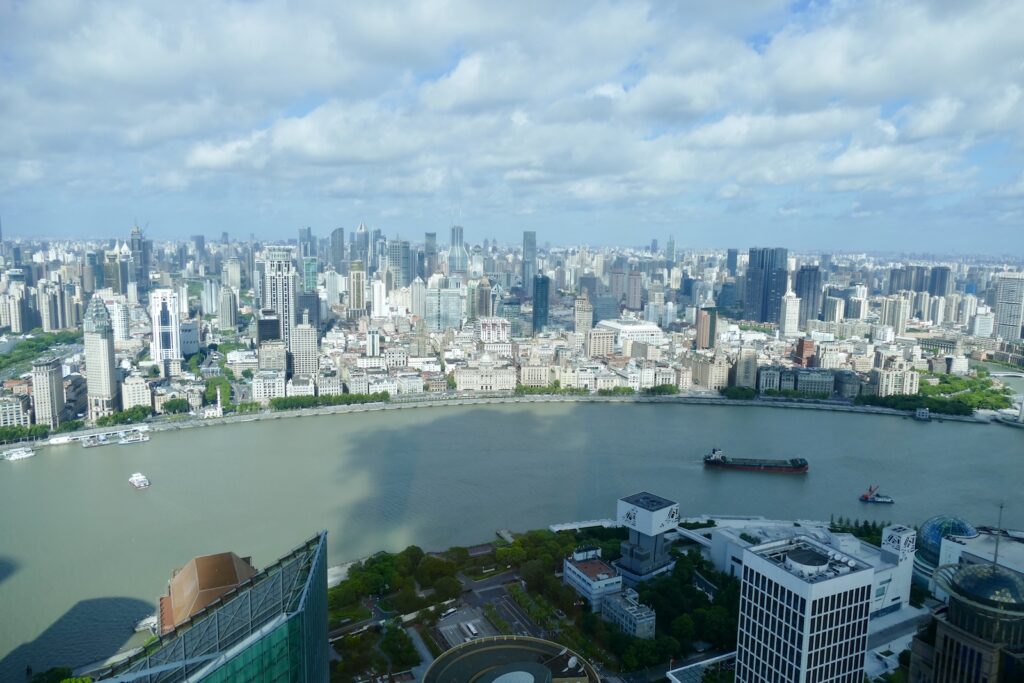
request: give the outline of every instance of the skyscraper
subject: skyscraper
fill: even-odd
[[[576,298],[574,305],[574,331],[578,333],[585,333],[594,327],[594,307],[590,302],[587,294],[585,291],[582,295]]]
[[[32,363],[32,394],[35,419],[36,424],[45,425],[51,429],[55,429],[60,426],[65,403],[65,398],[62,373],[62,364],[58,357],[39,358]]]
[[[928,291],[931,296],[947,296],[953,292],[953,282],[951,270],[948,266],[935,266],[930,271]]]
[[[465,275],[469,267],[469,255],[464,244],[463,228],[454,224],[451,228],[451,236],[447,262],[448,260],[448,275]]]
[[[626,298],[626,307],[632,310],[640,310],[642,307],[643,281],[643,274],[638,270],[631,270],[628,275],[627,281]]]
[[[800,299],[799,320],[799,329],[806,329],[808,320],[817,320],[821,311],[823,293],[822,292],[822,274],[818,265],[804,265],[795,274],[794,293]]]
[[[536,275],[536,231],[523,231],[523,243],[522,266],[521,276],[523,285],[528,297],[533,297],[534,276]]]
[[[263,307],[276,311],[279,317],[281,326],[281,338],[290,349],[291,333],[295,323],[295,305],[298,292],[298,274],[295,267],[293,250],[289,247],[277,246],[267,248],[265,255],[263,298]]]
[[[726,265],[729,276],[736,277],[738,266],[738,249],[732,248],[727,250]]]
[[[177,291],[167,288],[153,290],[150,294],[150,313],[152,332],[151,350],[150,357],[161,365],[166,375],[166,361],[182,359],[180,328],[180,310],[179,295]]]
[[[294,374],[299,374],[315,376],[319,370],[318,331],[311,323],[308,310],[304,310],[302,314],[302,322],[293,329],[292,350],[292,362]]]
[[[850,683],[862,681],[871,595],[874,573],[870,565],[806,537],[797,537],[751,546],[743,551],[739,622],[735,670],[735,683]]]
[[[310,227],[305,227],[298,230],[298,235],[299,257],[303,258],[317,255],[316,243]]]
[[[404,240],[390,240],[387,245],[387,267],[393,277],[393,288],[398,289],[406,287],[411,283],[414,276],[412,259],[409,242]]]
[[[93,422],[100,417],[112,414],[119,409],[119,391],[115,359],[113,326],[108,310],[100,296],[92,296],[83,320],[88,412],[88,419]]]
[[[676,248],[674,236],[670,236],[667,240],[666,246],[665,255],[667,261],[670,266],[675,263],[676,255]]]
[[[144,237],[141,229],[137,226],[131,230],[130,243],[131,257],[134,270],[134,279],[141,294],[148,291],[149,286],[151,263],[152,242]]]
[[[550,279],[547,275],[541,274],[536,274],[533,280],[533,289],[534,293],[532,321],[534,335],[541,332],[548,326],[549,313]]]
[[[344,228],[338,227],[331,232],[330,239],[330,263],[336,271],[340,273],[344,271],[345,253],[345,237]]]
[[[799,318],[802,300],[794,294],[791,290],[782,298],[781,309],[779,324],[781,337],[792,337],[799,336],[800,332]]]
[[[995,304],[994,308],[995,322],[994,335],[1008,341],[1020,339],[1024,322],[1024,272],[1008,272],[999,274],[995,281]]]
[[[424,250],[425,264],[423,276],[425,280],[439,270],[439,263],[437,241],[437,236],[435,232],[427,232],[425,235]]]
[[[717,310],[714,308],[702,308],[696,312],[696,332],[695,347],[697,350],[708,349],[714,349],[716,345],[717,335]]]
[[[761,322],[774,322],[778,320],[781,306],[781,300],[787,290],[788,276],[788,251],[784,248],[751,248],[749,252],[749,261],[746,273],[746,285],[744,305],[744,318]]]
[[[348,299],[348,308],[351,314],[361,316],[366,314],[366,275],[362,260],[354,260],[350,263],[349,274]]]
[[[223,286],[220,292],[220,299],[218,309],[218,326],[221,331],[235,331],[238,321],[238,298],[233,289],[229,286]]]
[[[366,224],[360,223],[353,236],[352,248],[349,255],[351,261],[361,261],[363,265],[364,271],[369,270],[370,246],[370,236],[365,225]]]

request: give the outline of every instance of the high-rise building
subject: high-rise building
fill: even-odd
[[[361,316],[366,314],[366,274],[364,268],[363,261],[359,260],[353,260],[350,264],[349,271],[348,304],[348,308],[351,314]]]
[[[1021,338],[1024,324],[1024,272],[1008,272],[999,274],[995,280],[995,303],[994,307],[995,325],[994,335],[1007,341],[1013,341]]]
[[[695,324],[696,330],[695,348],[698,350],[705,349],[714,349],[716,345],[718,316],[716,308],[702,308],[697,311]]]
[[[152,336],[150,358],[162,365],[162,369],[166,375],[167,361],[183,359],[181,343],[179,293],[172,289],[162,288],[154,290],[150,293],[150,315],[152,331]]]
[[[537,258],[536,247],[536,231],[523,231],[523,243],[522,266],[521,275],[523,286],[526,291],[527,297],[533,297],[534,276],[536,275]]]
[[[794,292],[800,301],[799,318],[798,324],[800,329],[806,329],[808,320],[817,320],[821,312],[822,302],[822,274],[820,268],[814,265],[804,265],[795,273]]]
[[[727,250],[726,265],[729,276],[736,278],[738,266],[738,249],[732,248]]]
[[[299,258],[303,258],[317,255],[316,242],[310,227],[304,227],[298,229],[298,254]]]
[[[221,331],[234,331],[238,323],[238,299],[233,289],[227,285],[221,288],[218,310],[218,326]]]
[[[631,270],[628,275],[627,281],[626,298],[626,308],[633,310],[640,310],[642,307],[643,281],[643,274],[638,270]]]
[[[947,296],[953,292],[953,280],[950,267],[946,266],[935,266],[930,270],[928,290],[929,294],[933,296]]]
[[[799,336],[800,332],[800,325],[799,323],[802,300],[793,292],[789,290],[783,298],[781,305],[780,317],[779,324],[781,337],[792,337]]]
[[[476,293],[475,313],[477,318],[485,318],[493,316],[492,290],[490,281],[487,277],[482,277],[477,284]]]
[[[667,240],[665,252],[665,257],[670,267],[675,262],[676,256],[676,248],[674,236],[670,236]]]
[[[534,334],[540,333],[547,327],[549,320],[550,279],[547,275],[541,274],[536,274],[533,279],[533,292],[534,292],[532,321]]]
[[[424,272],[422,276],[425,280],[435,273],[439,271],[439,262],[437,240],[436,232],[425,232],[424,251]]]
[[[392,288],[399,289],[409,286],[414,276],[413,264],[409,242],[404,240],[392,240],[387,243],[387,267],[392,277]]]
[[[305,256],[301,258],[301,286],[300,288],[302,292],[316,292],[319,269],[319,259],[315,256]]]
[[[825,300],[823,319],[827,322],[837,323],[843,321],[845,314],[845,300],[839,297],[827,296]]]
[[[611,296],[617,304],[621,303],[626,293],[626,272],[620,268],[616,268],[610,273],[609,280],[609,287]]]
[[[859,559],[806,537],[799,536],[748,547],[743,551],[739,621],[735,670],[736,683],[858,683],[864,679],[863,671],[874,572],[870,566]]]
[[[1024,680],[1024,581],[1018,573],[994,563],[977,564],[950,564],[939,568],[934,575],[935,583],[948,597],[948,607],[933,612],[930,623],[912,640],[909,680],[924,683],[1017,683]]]
[[[235,257],[231,257],[226,260],[222,269],[221,282],[222,286],[233,288],[236,292],[241,289],[242,279],[242,274],[241,261]]]
[[[447,260],[448,262],[448,275],[465,275],[469,268],[469,255],[464,243],[463,226],[452,225],[450,234],[451,236]]]
[[[148,291],[150,278],[152,242],[144,237],[141,229],[137,226],[132,229],[130,239],[131,260],[134,269],[133,280],[137,285],[140,294]]]
[[[349,256],[351,261],[360,261],[363,265],[364,270],[369,271],[369,260],[371,255],[370,250],[370,236],[364,223],[360,223],[352,237],[352,245]]]
[[[784,248],[750,248],[749,253],[749,260],[746,273],[746,284],[744,304],[744,318],[762,322],[776,322],[779,318],[782,298],[787,290],[788,278],[788,251]]]
[[[426,286],[424,282],[421,278],[417,277],[410,285],[410,296],[411,314],[422,319],[425,315],[426,305]]]
[[[33,406],[36,424],[45,425],[52,429],[56,429],[61,423],[65,400],[61,360],[56,357],[39,358],[32,363],[32,388]]]
[[[299,276],[295,268],[294,253],[291,247],[267,247],[265,255],[263,298],[263,307],[277,311],[281,326],[281,338],[290,349],[291,333],[295,323],[296,304]]]
[[[196,264],[200,264],[205,263],[207,254],[206,248],[205,237],[204,235],[193,235],[191,239],[192,241],[194,255]]]
[[[594,327],[594,308],[590,301],[585,291],[580,297],[577,297],[574,303],[574,331],[578,333],[585,333]]]
[[[881,309],[879,321],[883,325],[891,326],[896,334],[905,334],[907,322],[911,316],[911,301],[907,296],[899,295],[892,295],[883,299]]]
[[[115,680],[121,683],[160,681],[167,683],[238,681],[252,682],[289,681],[297,683],[326,683],[330,676],[327,605],[326,531],[320,533],[261,571],[252,575],[241,562],[219,570],[223,565],[196,568],[194,583],[187,572],[179,582],[172,581],[168,597],[169,621],[179,612],[184,620],[171,626],[155,643],[93,675],[93,681]],[[238,585],[213,599],[202,590],[210,574]],[[196,563],[206,563],[206,558],[197,558]]]
[[[87,308],[83,322],[86,371],[88,414],[89,420],[94,422],[98,418],[112,414],[119,409],[119,389],[115,359],[113,325],[107,308],[100,296],[93,296]]]
[[[461,329],[464,306],[461,292],[457,289],[445,289],[429,287],[425,291],[425,318],[427,330],[434,332],[442,332],[452,329]]]
[[[344,271],[345,255],[345,237],[344,228],[338,227],[331,232],[330,237],[330,263],[334,270],[340,273]]]
[[[302,322],[296,325],[293,331],[293,336],[291,348],[293,373],[297,375],[303,375],[316,376],[319,370],[318,329],[310,323],[309,313],[306,309],[302,315]]]

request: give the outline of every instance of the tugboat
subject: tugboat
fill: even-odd
[[[886,495],[878,494],[878,485],[871,485],[865,492],[860,495],[859,500],[867,503],[892,504],[896,501],[891,497]]]
[[[11,461],[15,461],[29,458],[34,456],[35,452],[32,448],[26,447],[20,447],[7,450],[0,454],[0,459]]]
[[[802,458],[778,459],[734,458],[725,456],[723,450],[714,447],[711,452],[703,457],[705,467],[776,473],[807,473],[809,466],[808,460]]]
[[[142,489],[150,487],[150,480],[141,473],[138,472],[131,475],[129,479],[130,484],[137,489]]]

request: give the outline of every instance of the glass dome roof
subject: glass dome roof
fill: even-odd
[[[965,597],[984,604],[1016,612],[1024,612],[1024,578],[1003,567],[987,564],[969,566],[959,570],[952,578],[952,586]]]
[[[943,538],[949,536],[969,538],[977,537],[980,533],[968,522],[960,518],[946,515],[940,515],[931,518],[924,522],[917,533],[917,554],[931,564],[937,566],[939,562],[940,546]]]

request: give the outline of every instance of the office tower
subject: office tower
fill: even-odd
[[[633,310],[640,310],[642,307],[643,281],[643,274],[638,270],[631,270],[626,280],[626,300],[625,304],[626,308]]]
[[[302,314],[302,322],[296,325],[294,329],[291,349],[293,370],[295,374],[299,374],[315,376],[319,370],[318,331],[316,327],[311,324],[308,310],[304,310]]]
[[[948,597],[948,608],[933,611],[930,624],[919,632],[912,642],[909,680],[931,683],[1017,683],[1024,680],[1024,581],[1018,573],[994,563],[978,564],[951,564],[939,568],[934,576],[936,584]]]
[[[667,241],[665,253],[666,260],[670,266],[675,262],[676,254],[676,247],[674,237],[670,236]]]
[[[44,332],[51,332],[60,329],[64,326],[61,319],[63,311],[61,299],[61,291],[48,282],[40,282],[37,287],[36,296],[36,309],[40,318],[40,325]]]
[[[300,262],[301,266],[301,281],[300,292],[316,292],[319,269],[319,259],[315,256],[306,256],[301,258]]]
[[[191,237],[192,241],[193,249],[196,265],[206,262],[206,255],[205,236],[201,235],[195,235]]]
[[[294,326],[299,277],[295,267],[293,250],[289,247],[268,247],[265,253],[263,300],[262,305],[277,312],[281,326],[281,338],[290,349],[291,333]]]
[[[370,236],[365,225],[366,224],[360,223],[353,236],[353,240],[352,247],[350,251],[350,260],[354,262],[358,260],[363,264],[364,271],[369,271],[370,247]]]
[[[381,334],[378,328],[372,327],[367,330],[366,355],[368,357],[379,357],[381,354]]]
[[[620,268],[616,268],[610,273],[609,282],[610,295],[617,304],[621,303],[626,293],[626,272]]]
[[[736,278],[738,266],[738,249],[732,248],[727,250],[726,265],[729,276]]]
[[[426,287],[425,283],[421,278],[417,277],[410,285],[410,298],[411,314],[422,319],[425,315]]]
[[[349,274],[348,308],[359,315],[364,315],[366,311],[366,274],[364,270],[363,262],[359,260],[355,260],[350,263]]]
[[[271,309],[261,309],[258,314],[256,323],[257,337],[257,344],[261,344],[266,341],[276,340],[280,340],[281,328],[280,318],[278,314]]]
[[[371,283],[370,291],[371,295],[371,317],[386,317],[388,313],[386,287],[384,281],[377,277]]]
[[[179,294],[175,290],[166,288],[154,289],[150,294],[150,314],[152,330],[151,353],[151,359],[161,364],[166,376],[167,361],[182,359]]]
[[[386,257],[385,248],[386,242],[380,229],[375,228],[370,230],[368,239],[369,245],[369,274],[372,275],[386,267]]]
[[[451,226],[451,236],[447,262],[448,260],[448,275],[463,275],[468,271],[469,265],[469,255],[464,245],[463,234],[463,228],[460,226]]]
[[[627,586],[634,588],[640,583],[672,570],[676,564],[669,553],[669,543],[665,538],[666,533],[675,530],[679,521],[679,507],[677,503],[648,492],[642,492],[617,500],[617,521],[628,530],[628,539],[621,542],[620,547],[621,557],[613,563]]]
[[[792,337],[799,336],[800,332],[800,313],[802,301],[793,291],[789,291],[783,298],[781,305],[780,318],[779,322],[780,330],[781,337]]]
[[[912,289],[912,274],[910,270],[906,268],[890,268],[888,291],[889,294],[896,294],[901,291],[908,291]]]
[[[781,300],[787,290],[788,278],[788,251],[784,248],[751,248],[749,252],[749,261],[746,273],[746,286],[744,304],[744,317],[750,320],[765,322],[773,322],[778,320],[781,306]]]
[[[521,279],[528,298],[534,296],[533,286],[536,273],[536,263],[537,259],[536,246],[536,231],[523,231],[523,246]]]
[[[585,333],[594,327],[594,308],[590,301],[585,290],[582,295],[575,300],[574,305],[574,331],[578,333]]]
[[[344,229],[340,227],[333,230],[330,235],[330,257],[329,261],[332,267],[338,272],[343,272],[345,260],[345,250]]]
[[[425,261],[423,278],[427,279],[432,275],[439,271],[439,263],[437,241],[437,236],[435,232],[425,232],[424,253],[424,257]]]
[[[220,284],[216,281],[209,278],[204,278],[202,282],[202,290],[200,300],[200,308],[204,316],[212,316],[217,314],[220,297]]]
[[[493,316],[492,289],[488,278],[482,277],[479,282],[476,289],[475,304],[475,313],[477,318],[485,318]]]
[[[235,257],[231,257],[226,260],[222,269],[221,282],[223,286],[231,288],[237,292],[241,289],[242,279],[241,261]]]
[[[441,332],[451,329],[461,329],[464,306],[461,291],[456,289],[427,288],[425,292],[425,318],[427,330],[435,332]]]
[[[108,310],[111,320],[113,335],[115,342],[120,341],[126,341],[131,339],[130,318],[129,308],[125,302],[116,300],[108,304]]]
[[[935,296],[931,299],[929,315],[927,319],[935,326],[940,326],[945,322],[946,302],[944,296]]]
[[[595,298],[599,296],[600,292],[598,288],[599,284],[598,277],[593,273],[589,272],[579,276],[577,282],[577,291],[581,294],[586,293],[591,298]]]
[[[85,255],[82,270],[82,289],[84,294],[91,295],[95,290],[103,287],[102,276],[103,278],[103,270],[102,265],[95,251],[88,251]]]
[[[127,290],[129,279],[129,261],[121,256],[120,251],[116,250],[104,254],[103,273],[104,286],[111,289],[116,294],[127,294]]]
[[[184,619],[161,635],[160,640],[92,676],[94,681],[115,680],[124,683],[159,681],[178,683],[186,681],[291,681],[295,683],[325,683],[330,677],[327,612],[326,532],[321,532],[258,573],[251,574],[249,562],[232,562],[229,568],[214,558],[197,558],[194,575],[188,564],[180,581],[172,580],[168,595],[161,599],[161,616],[165,606],[170,614]],[[221,595],[210,596],[210,575],[237,585]]]
[[[409,242],[404,240],[392,240],[387,243],[387,268],[393,277],[393,289],[399,289],[409,286],[414,276],[413,264]]]
[[[794,292],[800,301],[799,324],[800,329],[806,329],[808,320],[817,320],[821,311],[822,299],[822,273],[818,266],[804,265],[796,273],[794,287]]]
[[[89,420],[93,422],[100,417],[112,414],[119,409],[119,392],[114,349],[114,338],[112,321],[107,308],[100,296],[93,296],[87,308],[83,322],[86,371],[88,414]]]
[[[827,322],[837,323],[843,321],[845,314],[845,301],[840,297],[827,296],[825,300],[823,319]]]
[[[994,308],[995,326],[994,335],[1006,341],[1013,341],[1021,338],[1024,321],[1024,272],[1008,272],[999,274],[995,280],[995,303]]]
[[[947,266],[936,266],[931,269],[929,279],[928,292],[933,296],[946,296],[952,293],[953,289],[953,283],[951,269]]]
[[[757,383],[758,363],[758,353],[757,349],[749,347],[742,347],[737,351],[736,361],[734,367],[734,379],[733,384],[738,387],[755,388]]]
[[[896,295],[883,298],[879,321],[881,324],[891,326],[896,334],[903,334],[906,330],[906,324],[911,316],[911,302],[909,298],[899,295]]]
[[[806,537],[799,536],[752,546],[743,551],[739,622],[735,668],[735,683],[859,683],[864,679],[863,669],[874,572],[871,566],[854,557]]]
[[[316,243],[310,227],[298,228],[298,254],[299,258],[309,257],[317,255]]]
[[[134,275],[133,280],[137,283],[140,293],[145,293],[149,287],[152,253],[152,242],[144,237],[141,229],[137,226],[132,229],[129,242],[131,253],[131,258],[134,269]]]
[[[218,326],[221,331],[234,331],[238,323],[238,299],[233,289],[229,286],[221,287],[218,311]]]
[[[45,425],[52,429],[56,429],[61,423],[65,400],[61,360],[56,357],[39,358],[32,363],[32,390],[33,406],[36,424]]]
[[[533,280],[533,290],[534,294],[533,303],[533,313],[532,317],[533,331],[535,335],[543,331],[547,327],[549,318],[550,279],[547,275],[541,274],[536,274]]]
[[[908,269],[910,276],[910,290],[917,292],[927,292],[930,279],[929,266],[909,266]]]

